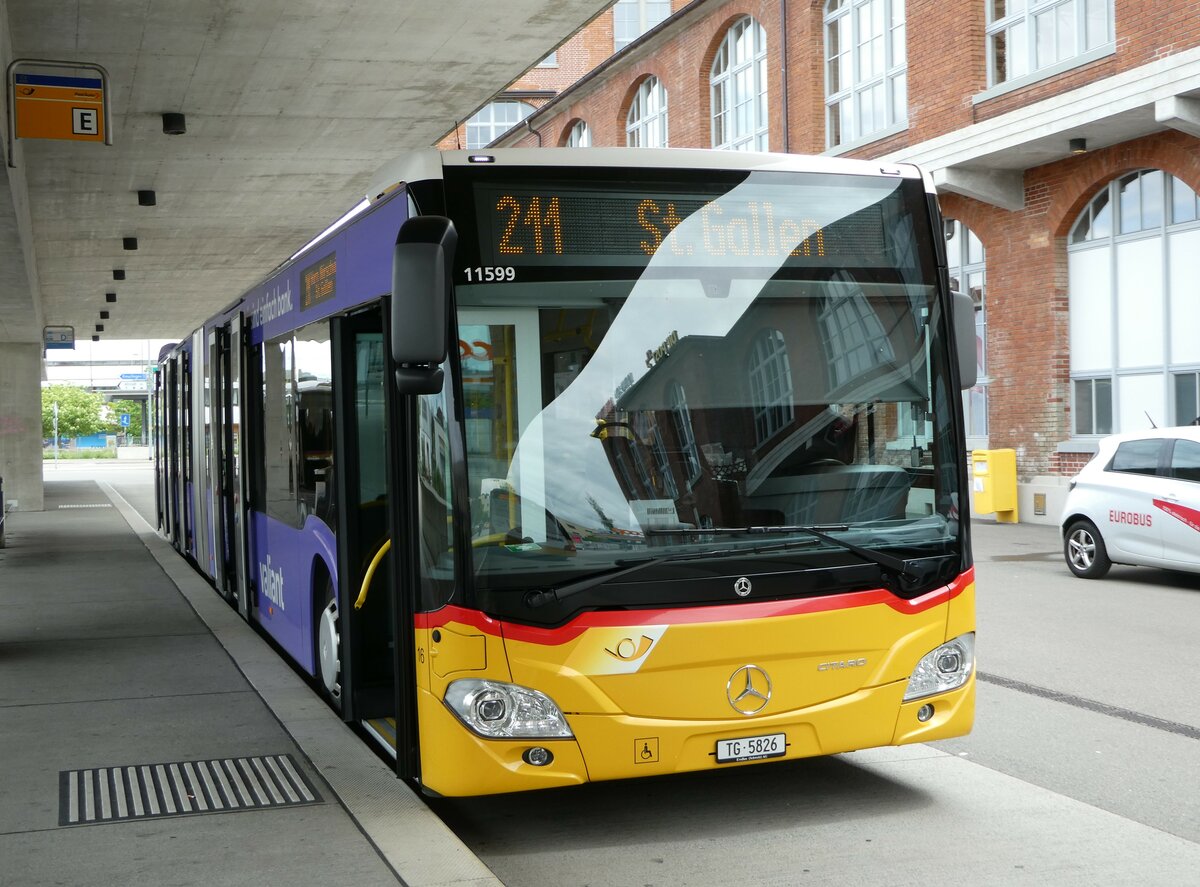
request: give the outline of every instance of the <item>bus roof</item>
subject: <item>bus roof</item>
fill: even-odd
[[[914,165],[906,163],[885,163],[836,157],[686,148],[512,148],[441,151],[433,149],[413,153],[385,164],[373,175],[367,191],[367,199],[373,202],[382,198],[403,183],[442,179],[443,168],[483,164],[502,166],[695,169],[730,170],[764,170],[852,175],[889,175],[907,178],[923,178],[921,171]],[[926,180],[927,190],[932,188],[931,182]]]

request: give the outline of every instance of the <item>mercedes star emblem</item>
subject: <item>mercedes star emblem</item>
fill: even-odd
[[[771,696],[772,688],[770,679],[766,672],[756,665],[749,664],[741,667],[733,672],[727,685],[727,699],[734,710],[746,716],[757,714],[766,706]]]
[[[740,597],[745,597],[749,595],[752,589],[752,585],[749,579],[745,577],[741,577],[734,582],[734,592]]]

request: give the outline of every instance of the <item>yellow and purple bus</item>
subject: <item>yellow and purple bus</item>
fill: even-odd
[[[397,773],[431,794],[473,795],[731,767],[964,735],[974,716],[974,579],[969,538],[961,394],[976,374],[972,301],[948,291],[943,226],[930,178],[910,165],[734,152],[630,149],[509,149],[478,152],[423,152],[382,173],[366,210],[308,247],[160,357],[155,403],[160,531],[311,680],[341,715],[394,757]]]

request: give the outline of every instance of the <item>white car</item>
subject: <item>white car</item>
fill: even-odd
[[[1149,566],[1200,573],[1200,426],[1185,426],[1119,434],[1102,439],[1097,453],[1072,481],[1061,518],[1066,564],[1076,576],[1093,579],[1104,577],[1113,563]]]

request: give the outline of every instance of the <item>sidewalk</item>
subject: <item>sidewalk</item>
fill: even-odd
[[[8,546],[0,555],[0,874],[4,885],[288,885],[490,885],[500,883],[392,772],[104,481],[110,466],[92,462],[98,482],[81,469],[47,469],[46,511],[9,514]]]

